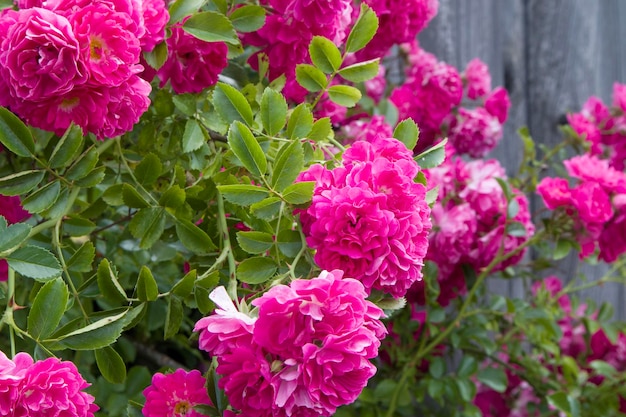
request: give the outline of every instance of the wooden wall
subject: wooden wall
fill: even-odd
[[[516,132],[521,126],[528,126],[535,141],[549,145],[560,142],[558,125],[568,111],[578,111],[589,96],[595,95],[610,103],[613,83],[626,81],[626,0],[439,0],[439,13],[418,39],[423,48],[462,70],[473,57],[478,57],[489,65],[494,85],[504,85],[510,93],[512,106],[502,142],[490,156],[498,158],[511,174],[519,167],[522,146]],[[581,296],[612,303],[616,311],[616,318],[626,321],[626,292],[621,285],[613,284],[587,291]],[[568,281],[582,276],[590,280],[596,279],[607,270],[606,266],[591,266],[580,263],[576,257],[568,257],[560,266],[559,276]],[[521,280],[498,281],[489,283],[492,290],[512,296],[524,294]],[[537,208],[538,202],[531,195],[531,207]]]

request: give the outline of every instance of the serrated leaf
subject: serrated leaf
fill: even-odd
[[[106,299],[115,302],[123,302],[127,300],[126,293],[118,281],[117,272],[105,257],[99,264],[97,272],[97,281],[100,292]]]
[[[84,142],[84,138],[82,130],[80,127],[72,123],[61,138],[55,147],[49,160],[49,166],[56,169],[65,167],[69,163],[75,159],[81,150]]]
[[[44,177],[45,172],[38,170],[29,170],[27,171],[23,171],[0,178],[0,195],[13,196],[24,194],[32,190],[41,182]]]
[[[147,64],[155,70],[159,70],[163,66],[166,61],[168,56],[168,51],[167,44],[164,40],[156,45],[152,51],[143,50],[143,57]]]
[[[176,0],[169,8],[169,17],[170,15],[169,23],[173,24],[181,20],[185,17],[190,15],[195,12],[196,12],[202,8],[207,0]]]
[[[234,10],[229,16],[232,24],[236,31],[244,33],[253,32],[264,26],[265,22],[265,10],[263,7],[256,5],[245,5]]]
[[[439,143],[419,154],[414,159],[422,169],[434,168],[442,163],[445,159],[445,146],[447,142],[446,138]]]
[[[228,143],[232,151],[242,163],[247,170],[254,175],[259,176],[264,175],[267,169],[267,162],[266,157],[259,143],[247,126],[236,120],[231,126],[228,133]]]
[[[62,271],[58,261],[51,252],[43,248],[29,245],[18,249],[5,257],[10,267],[20,274],[27,277],[43,282],[48,281],[61,275]]]
[[[366,46],[374,36],[378,28],[378,19],[374,11],[365,3],[361,3],[361,7],[359,16],[348,36],[346,43],[346,52],[351,53],[358,51]]]
[[[105,317],[69,333],[58,337],[60,344],[66,348],[74,350],[93,350],[109,346],[115,342],[119,337],[124,327],[132,317],[127,317],[129,311],[138,313],[139,307],[121,313]]]
[[[205,254],[217,248],[207,233],[191,222],[187,220],[180,219],[176,219],[176,233],[182,244],[188,249],[197,254]]]
[[[338,70],[342,63],[341,53],[335,44],[330,40],[322,36],[314,36],[309,46],[309,54],[314,65],[320,70],[328,74],[330,74]]]
[[[59,196],[61,188],[59,179],[47,184],[43,187],[30,194],[29,196],[22,200],[22,207],[29,212],[33,214],[42,212],[52,206]]]
[[[315,185],[315,181],[303,181],[291,185],[285,188],[282,194],[283,197],[288,203],[297,205],[300,204],[304,204],[311,201]]]
[[[183,317],[183,309],[182,302],[179,298],[175,296],[169,297],[164,329],[164,339],[166,340],[176,335],[182,323]]]
[[[508,379],[505,372],[498,368],[486,368],[479,371],[476,376],[479,381],[484,384],[496,391],[501,393],[505,391],[508,383]]]
[[[195,115],[197,111],[198,104],[196,95],[189,93],[179,94],[172,96],[172,101],[177,109],[187,116],[191,117]]]
[[[256,217],[261,219],[268,220],[273,218],[277,216],[280,210],[282,204],[282,200],[277,197],[270,197],[250,205],[250,212]]]
[[[186,123],[182,139],[182,148],[184,153],[192,152],[198,149],[206,142],[206,138],[202,129],[199,123],[196,119],[189,119]]]
[[[162,163],[159,157],[152,153],[148,153],[137,166],[134,171],[135,177],[139,183],[145,186],[148,186],[152,184],[158,179],[161,174],[163,167]]]
[[[280,251],[286,256],[290,258],[294,258],[298,254],[302,248],[302,238],[299,232],[294,230],[284,229],[279,232],[276,238],[277,245]]]
[[[153,301],[157,299],[159,292],[158,288],[157,283],[150,269],[143,265],[140,270],[138,278],[136,285],[136,297],[141,301]]]
[[[218,190],[226,200],[232,203],[243,206],[247,206],[265,199],[270,192],[266,189],[258,186],[241,184],[233,184],[231,185],[223,185],[217,186]]]
[[[70,215],[63,223],[63,231],[69,235],[73,237],[85,236],[91,233],[96,228],[96,224],[87,219],[74,215]]]
[[[103,377],[108,381],[114,384],[120,384],[124,382],[126,378],[126,366],[121,356],[110,346],[107,346],[102,348],[95,350],[95,357],[98,368]]]
[[[95,186],[99,184],[104,179],[105,175],[105,166],[101,166],[94,169],[88,174],[84,177],[74,182],[80,187],[86,188],[90,188]]]
[[[124,204],[123,193],[123,188],[124,184],[117,183],[119,184],[114,184],[107,188],[104,192],[102,196],[103,200],[109,205],[114,206],[119,206]]]
[[[213,103],[216,110],[226,123],[231,123],[235,121],[245,122],[248,126],[253,124],[253,113],[250,105],[243,94],[233,87],[227,84],[218,81],[213,94]]]
[[[236,271],[237,277],[238,280],[244,283],[251,284],[260,284],[265,282],[271,278],[275,273],[277,269],[277,265],[271,258],[263,257],[252,257],[246,259],[239,264]]]
[[[145,208],[150,206],[144,197],[131,185],[125,182],[122,186],[122,194],[123,200],[125,205],[132,208]]]
[[[268,135],[273,136],[277,134],[285,125],[287,117],[287,113],[288,107],[285,99],[283,95],[268,87],[264,91],[261,99],[260,108],[261,120],[264,128]]]
[[[354,87],[345,85],[332,85],[328,90],[329,99],[335,103],[348,108],[355,106],[357,102],[361,99],[362,95],[360,91]]]
[[[177,282],[172,288],[170,292],[174,294],[183,298],[187,297],[192,291],[194,287],[196,278],[197,278],[197,274],[196,270],[191,270],[190,272],[184,275],[182,279]]]
[[[0,141],[8,150],[17,155],[23,157],[31,157],[34,153],[35,147],[34,140],[30,131],[24,123],[19,118],[4,107],[0,107]]]
[[[23,243],[29,236],[31,229],[30,225],[22,223],[13,224],[7,227],[6,219],[0,215],[0,253],[14,248]]]
[[[296,79],[299,84],[307,90],[311,92],[317,92],[325,89],[328,84],[327,76],[321,71],[315,67],[309,64],[297,64],[296,69]]]
[[[28,334],[36,340],[40,340],[45,338],[52,334],[59,324],[65,311],[69,297],[69,291],[66,285],[60,277],[47,282],[38,292],[34,300],[29,313],[27,323]]]
[[[159,200],[159,206],[166,207],[176,209],[180,207],[185,203],[186,197],[186,193],[181,187],[175,184],[168,189],[163,193]]]
[[[68,270],[76,272],[88,272],[92,271],[92,264],[95,258],[95,247],[91,241],[87,241],[71,256],[67,263]]]
[[[185,31],[201,40],[208,42],[225,42],[229,44],[236,45],[240,43],[237,35],[232,24],[228,18],[222,14],[210,11],[207,11],[194,14],[184,22],[183,27]]]
[[[313,141],[322,141],[326,139],[331,135],[332,131],[332,125],[329,117],[324,117],[317,120],[313,125],[311,130],[307,136],[307,138]]]
[[[68,170],[65,175],[68,180],[73,181],[78,180],[87,176],[95,167],[98,161],[99,157],[98,151],[95,147],[91,147],[82,154]]]
[[[237,234],[237,240],[241,248],[248,253],[253,254],[262,254],[269,250],[274,245],[274,241],[272,235],[268,233],[255,231],[239,231]]]
[[[380,58],[371,60],[365,61],[350,65],[339,70],[339,75],[343,78],[349,81],[356,83],[367,81],[372,79],[378,75],[379,71],[379,64]]]
[[[129,223],[129,230],[134,237],[140,240],[139,246],[143,249],[148,249],[159,239],[163,232],[165,227],[165,212],[163,208],[159,207],[150,207],[140,209]]]
[[[273,189],[278,192],[282,192],[287,187],[293,183],[304,167],[304,152],[301,144],[299,140],[295,140],[290,143],[283,145],[277,154],[274,164],[274,169],[272,173],[271,184]]]
[[[407,148],[407,149],[412,150],[416,145],[418,141],[419,133],[419,129],[416,123],[411,118],[407,118],[399,123],[394,130],[393,137],[403,143]]]
[[[286,134],[288,138],[293,139],[306,138],[313,126],[313,116],[310,110],[306,104],[302,103],[293,110],[288,120]]]

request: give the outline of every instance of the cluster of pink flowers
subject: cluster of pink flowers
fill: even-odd
[[[326,37],[339,45],[347,35],[347,30],[352,20],[353,9],[352,0],[325,0],[321,1],[303,0],[262,0],[261,4],[271,7],[272,13],[267,13],[265,26],[253,33],[247,34],[243,37],[244,44],[252,45],[260,48],[259,52],[267,55],[269,59],[269,78],[272,80],[285,73],[286,78],[286,85],[283,92],[287,98],[298,102],[302,101],[308,92],[295,81],[295,69],[297,64],[310,62],[308,48],[313,37],[317,35]],[[252,67],[256,69],[258,64],[258,53],[251,56],[249,61]]]
[[[626,174],[611,167],[609,161],[589,154],[585,154],[564,161],[567,172],[576,182],[572,187],[566,178],[545,177],[537,186],[537,191],[548,209],[564,211],[571,220],[572,238],[577,240],[582,248],[579,254],[581,258],[589,256],[599,249],[599,258],[606,262],[613,262],[626,251]]]
[[[447,160],[438,167],[426,171],[430,186],[439,186],[438,198],[432,209],[433,230],[430,236],[430,242],[427,259],[432,261],[438,266],[438,279],[441,291],[438,300],[441,305],[447,305],[450,301],[466,291],[464,267],[468,267],[478,272],[491,263],[499,253],[509,253],[531,237],[534,231],[534,226],[531,220],[526,196],[512,187],[513,198],[511,203],[507,202],[506,196],[497,178],[506,180],[506,174],[497,160],[478,160],[467,162],[449,152]],[[522,258],[524,250],[496,265],[495,271],[501,270],[518,262]],[[411,290],[412,299],[424,303],[424,282],[418,282]],[[511,218],[507,219],[508,204],[517,204],[517,211]]]
[[[143,391],[146,401],[143,407],[142,412],[145,417],[201,417],[205,415],[193,409],[199,405],[213,405],[208,395],[206,385],[206,380],[197,369],[189,372],[179,368],[175,372],[167,374],[155,373],[152,379],[152,384]]]
[[[625,168],[626,152],[626,85],[615,82],[613,90],[613,100],[611,108],[604,104],[600,98],[593,96],[588,99],[580,112],[568,114],[567,119],[574,131],[580,136],[590,143],[590,154],[607,158],[611,166],[621,171]]]
[[[234,411],[228,410],[225,415],[284,416],[315,417],[332,415],[339,406],[353,402],[377,370],[369,360],[377,356],[380,342],[387,332],[380,320],[383,311],[367,300],[364,286],[357,280],[343,277],[343,271],[322,271],[318,277],[310,280],[296,279],[289,286],[277,285],[252,302],[258,309],[258,317],[254,318],[237,311],[223,287],[219,287],[210,296],[218,307],[214,314],[196,322],[195,331],[200,332],[199,347],[218,358],[217,374],[222,375],[217,385],[225,392]]]
[[[12,361],[0,350],[0,415],[4,416],[27,417],[38,417],[42,416],[59,417],[93,417],[95,412],[99,409],[94,403],[94,397],[84,391],[89,385],[82,377],[73,363],[54,358],[50,358],[35,362],[31,356],[26,353],[18,353]]]
[[[17,196],[8,196],[0,195],[0,216],[3,216],[9,225],[20,222],[29,218],[31,215],[26,211],[22,207],[20,198]],[[0,259],[0,281],[6,281],[8,277],[8,265],[5,259]]]
[[[502,125],[506,121],[510,104],[507,91],[501,87],[492,89],[489,71],[486,65],[478,59],[471,60],[462,74],[454,67],[444,62],[438,61],[435,56],[421,49],[417,42],[402,45],[408,55],[408,66],[406,72],[406,82],[392,91],[390,99],[399,110],[400,119],[413,118],[420,128],[420,139],[417,150],[423,150],[448,135],[451,144],[459,154],[468,154],[473,157],[482,157],[497,145],[502,136]],[[465,91],[466,98],[472,101],[472,107],[461,106]]]
[[[422,278],[421,270],[428,246],[428,234],[431,228],[430,211],[425,199],[426,187],[414,181],[419,169],[410,151],[398,140],[378,135],[370,141],[357,141],[343,153],[343,165],[330,170],[320,165],[314,165],[300,175],[298,181],[316,181],[311,205],[300,213],[301,224],[309,246],[316,250],[315,261],[322,269],[342,269],[348,276],[358,278],[368,291],[375,289],[399,297],[403,296],[411,285]]]
[[[168,14],[163,0],[108,0],[93,2],[82,0],[23,0],[18,2],[19,10],[4,10],[0,16],[0,105],[7,107],[32,126],[62,134],[73,121],[85,131],[94,133],[99,139],[113,137],[129,131],[149,106],[150,84],[139,76],[144,69],[140,62],[142,52],[149,51],[164,38]]]

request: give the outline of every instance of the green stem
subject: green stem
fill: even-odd
[[[14,299],[15,283],[15,272],[10,266],[8,269],[8,280],[7,309],[5,313],[6,314],[10,315],[9,331],[10,337],[11,360],[15,357],[16,353],[15,338],[15,333],[13,327],[13,316],[12,318],[13,310]]]
[[[239,308],[239,300],[237,292],[236,263],[232,251],[224,206],[224,201],[222,195],[218,192],[217,202],[218,210],[218,226],[222,235],[223,245],[223,251],[226,255],[229,267],[229,280],[227,289],[231,298]]]

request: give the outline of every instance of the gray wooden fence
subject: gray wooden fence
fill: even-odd
[[[419,35],[420,46],[461,70],[473,57],[478,57],[489,65],[494,85],[504,85],[510,93],[512,106],[502,142],[490,156],[497,158],[506,166],[509,173],[515,172],[520,162],[522,147],[515,130],[527,125],[535,141],[549,145],[560,143],[559,122],[568,111],[578,111],[589,96],[595,95],[610,103],[613,83],[626,81],[626,0],[440,0],[439,12],[426,30]],[[583,297],[612,303],[616,311],[616,319],[626,320],[626,290],[616,283],[585,291]],[[606,271],[605,265],[593,267],[579,263],[576,257],[569,257],[560,266],[559,275],[566,281],[583,275],[590,280],[596,279]],[[523,295],[522,282],[514,279],[509,281],[495,281],[490,283],[492,290],[512,296]],[[531,197],[531,207],[537,207],[536,198]]]

